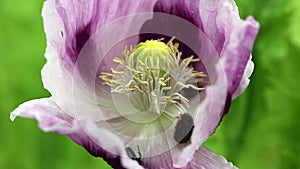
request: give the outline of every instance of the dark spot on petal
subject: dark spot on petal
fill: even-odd
[[[87,24],[87,25],[77,30],[75,35],[76,43],[76,50],[77,54],[79,54],[84,45],[88,40],[90,37],[90,24]]]
[[[154,12],[158,12],[170,14],[177,16],[186,20],[190,22],[196,26],[200,28],[201,28],[200,22],[201,23],[199,15],[199,11],[197,2],[192,2],[194,3],[193,5],[189,4],[186,3],[188,2],[182,1],[173,1],[169,2],[162,0],[160,0],[155,4],[154,8]]]
[[[222,117],[226,115],[229,111],[230,106],[232,101],[232,95],[229,93],[228,93],[226,98],[224,110],[222,116]]]
[[[72,41],[67,40],[66,43],[66,51],[67,53],[70,57],[73,63],[75,63],[77,59],[79,54],[83,47],[90,37],[91,33],[90,24],[91,26],[90,22],[89,24],[82,26],[84,27],[77,28],[75,33],[74,38],[70,39]]]

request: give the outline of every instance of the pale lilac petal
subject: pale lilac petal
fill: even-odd
[[[189,161],[187,165],[179,167],[173,165],[172,158],[170,158],[170,152],[167,152],[163,154],[149,158],[144,158],[143,160],[143,164],[145,168],[154,169],[158,168],[175,169],[238,169],[232,163],[227,161],[224,157],[215,154],[206,148],[204,147],[200,147],[194,154],[193,159]]]
[[[64,112],[59,108],[55,102],[53,102],[51,98],[44,98],[42,99],[38,99],[29,101],[22,104],[12,112],[10,117],[12,121],[13,120],[18,116],[34,119],[38,121],[39,123],[39,127],[43,130],[48,132],[49,131],[58,133],[62,134],[66,134],[71,133],[76,130],[76,124],[74,124],[74,118],[70,116]]]
[[[119,137],[127,147],[130,147],[134,149],[138,146],[143,158],[155,156],[170,150],[170,149],[178,144],[176,142],[169,144],[168,138],[173,138],[174,132],[170,131],[165,131],[164,128],[174,128],[174,126],[170,127],[172,125],[171,121],[167,121],[167,117],[161,117],[161,119],[150,122],[152,123],[151,127],[148,123],[142,123],[134,121],[135,116],[139,116],[138,114],[134,114],[130,117],[117,118],[106,121],[106,122],[102,121],[97,123],[98,128],[105,128],[112,133],[113,133]],[[98,139],[102,139],[102,135],[98,135]]]
[[[238,169],[230,162],[229,162],[223,157],[215,154],[209,150],[203,147],[200,147],[199,150],[196,151],[194,155],[194,158],[189,162],[188,166],[187,166],[183,168],[190,169]]]
[[[142,159],[143,163],[143,166],[148,169],[172,169],[174,168],[173,163],[171,156],[170,151],[168,151],[162,154],[151,157],[144,158]]]

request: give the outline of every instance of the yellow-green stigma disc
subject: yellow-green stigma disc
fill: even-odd
[[[166,61],[169,60],[172,54],[172,51],[168,45],[163,42],[162,42],[158,40],[146,40],[148,41],[139,44],[136,48],[133,54],[134,56],[134,61],[135,61],[137,65],[141,65],[138,63],[142,62],[148,65],[153,68],[158,68],[161,70],[165,70],[167,69],[166,65],[167,67]]]

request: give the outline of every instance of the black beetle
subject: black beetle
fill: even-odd
[[[128,147],[125,148],[125,150],[127,154],[127,156],[134,160],[136,160],[141,166],[142,161],[141,160],[141,154],[139,146],[137,146],[138,150],[139,157],[137,157],[137,156],[133,150],[132,148]]]
[[[193,119],[191,115],[187,113],[185,113],[180,116],[178,121],[175,127],[174,140],[179,143],[186,143],[190,140],[194,127],[194,123]]]

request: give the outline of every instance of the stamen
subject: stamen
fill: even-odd
[[[130,46],[129,48],[126,46],[123,52],[123,58],[114,57],[113,61],[118,64],[118,68],[111,68],[111,73],[105,72],[101,72],[100,78],[105,82],[102,83],[111,87],[111,93],[129,94],[132,101],[143,110],[149,110],[149,111],[159,115],[163,113],[172,118],[177,117],[186,112],[190,105],[189,100],[179,92],[184,88],[191,88],[200,91],[205,89],[195,86],[198,82],[202,82],[206,74],[202,72],[195,71],[193,68],[189,67],[189,63],[201,61],[198,59],[191,56],[182,60],[182,52],[178,51],[179,45],[178,43],[173,44],[174,36],[167,44],[163,44],[162,39],[148,41],[141,43],[136,47]],[[166,110],[172,107],[172,110]]]

